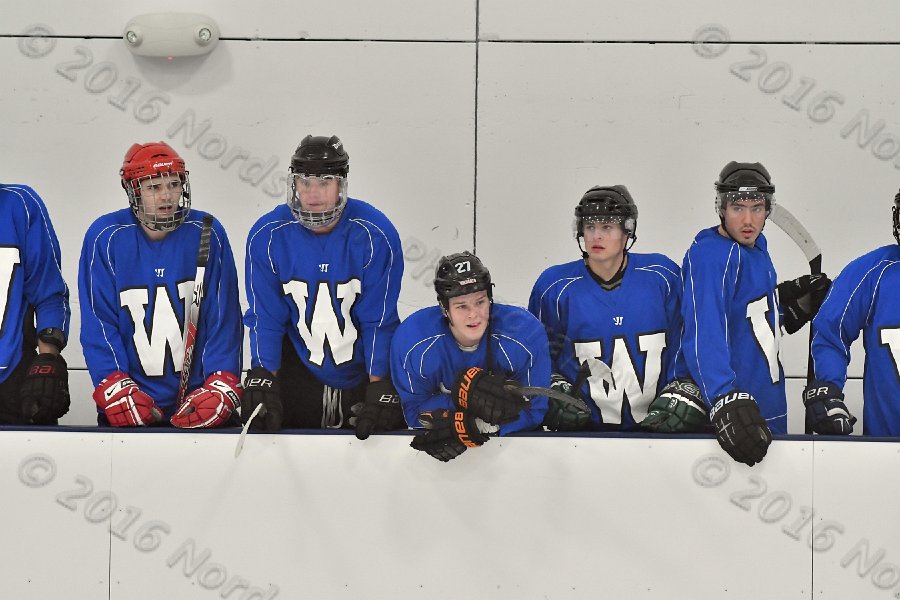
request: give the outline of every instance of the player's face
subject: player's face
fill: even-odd
[[[586,221],[583,225],[584,248],[588,255],[589,262],[603,263],[614,262],[616,267],[621,260],[628,237],[619,221],[605,222],[596,220],[594,221]]]
[[[457,342],[464,346],[472,346],[479,343],[486,330],[490,315],[490,300],[486,291],[479,291],[473,293],[451,298],[448,303],[448,309],[451,332]]]
[[[728,203],[723,216],[723,225],[728,234],[741,245],[753,246],[763,229],[767,217],[767,213],[764,199],[754,199]]]
[[[140,191],[141,210],[148,219],[153,220],[166,221],[173,219],[180,205],[183,192],[183,182],[178,174],[167,174],[141,180],[139,185]]]
[[[312,212],[323,212],[333,209],[338,203],[340,191],[339,178],[331,175],[295,175],[295,187],[301,206],[302,210]]]

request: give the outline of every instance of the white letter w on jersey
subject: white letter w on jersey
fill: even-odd
[[[320,367],[324,360],[325,352],[324,345],[328,342],[335,364],[339,365],[351,360],[353,356],[353,349],[358,333],[351,319],[350,310],[361,291],[361,282],[354,278],[347,282],[336,285],[336,297],[341,300],[340,311],[344,325],[342,331],[335,309],[328,282],[319,282],[314,302],[310,326],[307,326],[307,306],[309,298],[309,290],[306,282],[293,280],[283,284],[284,292],[291,297],[297,307],[299,315],[297,327],[300,336],[310,353],[309,360]]]
[[[167,346],[170,350],[175,373],[181,370],[184,357],[184,345],[182,327],[174,311],[173,304],[165,285],[156,286],[155,300],[149,324],[145,325],[146,309],[149,303],[147,288],[138,288],[123,290],[120,294],[120,304],[129,311],[134,327],[133,341],[143,369],[147,376],[162,376],[165,372],[165,362]],[[193,280],[178,283],[178,292],[181,303],[185,305],[193,291]],[[152,332],[148,336],[147,328]]]

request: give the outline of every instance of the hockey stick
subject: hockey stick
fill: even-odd
[[[194,348],[196,341],[200,308],[204,290],[203,285],[206,265],[209,259],[211,231],[214,216],[208,214],[204,217],[201,232],[197,260],[197,267],[193,289],[192,299],[185,316],[186,325],[184,336],[184,355],[176,406],[180,406],[185,396],[191,371]]]
[[[811,275],[821,274],[822,252],[809,233],[797,219],[785,208],[779,204],[774,204],[768,217],[797,244],[804,253],[809,263]],[[812,326],[810,322],[808,363],[807,372],[807,385],[815,378],[813,359],[811,349],[813,334]],[[814,433],[807,427],[805,434]]]
[[[512,383],[508,383],[503,387],[508,392],[528,397],[537,396],[544,396],[551,397],[563,404],[589,413],[590,411],[585,402],[579,398],[571,396],[557,389],[534,386],[520,386]]]
[[[256,406],[247,421],[243,426],[237,443],[235,449],[234,457],[237,458],[242,450],[244,442],[250,426],[253,420],[260,412],[264,405],[261,403]]]
[[[543,395],[556,400],[571,408],[590,413],[590,409],[580,397],[571,396],[558,389],[533,386],[520,386],[511,382],[503,386],[507,391],[528,397]],[[610,367],[604,362],[597,360],[595,364],[599,366],[595,367],[600,371],[601,380],[608,382],[610,386],[615,386],[613,374]],[[591,373],[587,362],[583,362],[578,374],[574,388],[578,394]]]

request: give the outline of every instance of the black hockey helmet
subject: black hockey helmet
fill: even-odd
[[[328,137],[307,135],[300,143],[291,159],[290,172],[308,175],[334,175],[346,177],[349,171],[349,156],[345,150],[341,141],[337,136]]]
[[[438,301],[442,308],[447,310],[449,305],[449,299],[460,296],[484,290],[487,292],[488,298],[492,300],[492,285],[490,273],[477,256],[466,251],[445,256],[439,259],[435,274],[434,285]]]
[[[760,163],[742,163],[731,161],[723,168],[718,179],[714,184],[716,191],[716,210],[721,218],[729,202],[744,200],[761,199],[765,200],[766,211],[770,211],[775,202],[774,197],[775,188],[772,184],[770,175],[766,168]]]
[[[638,209],[626,186],[622,185],[613,186],[595,186],[589,189],[582,197],[575,209],[575,217],[573,229],[576,240],[584,236],[584,222],[620,223],[623,229],[630,239],[626,252],[636,240],[636,230],[638,214]]]

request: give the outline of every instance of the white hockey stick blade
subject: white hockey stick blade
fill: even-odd
[[[804,253],[808,262],[812,263],[821,257],[821,250],[803,225],[785,208],[780,204],[776,204],[772,207],[769,218],[772,221],[790,237],[801,249]]]
[[[248,430],[253,420],[260,412],[263,407],[263,403],[259,403],[256,407],[242,428],[235,449],[234,457],[237,458],[241,453]]]

